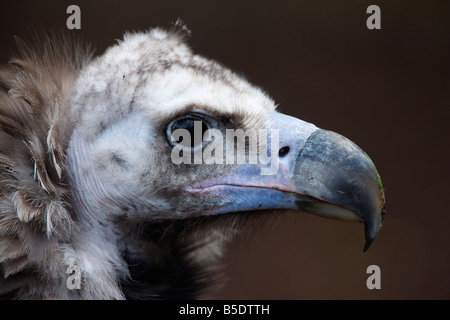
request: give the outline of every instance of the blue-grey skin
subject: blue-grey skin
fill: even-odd
[[[271,120],[270,129],[279,129],[279,148],[288,147],[290,152],[279,156],[279,171],[273,175],[260,175],[262,165],[242,164],[225,176],[202,184],[202,192],[216,195],[224,199],[222,205],[211,210],[210,214],[245,211],[280,209],[297,210],[335,219],[363,222],[365,227],[365,239],[364,252],[368,249],[379,231],[384,211],[384,193],[378,173],[371,159],[355,144],[348,139],[336,133],[320,129],[309,123],[274,111],[270,116]]]

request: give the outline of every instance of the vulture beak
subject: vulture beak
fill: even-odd
[[[368,249],[380,229],[384,208],[384,192],[379,174],[369,156],[355,144],[346,138],[336,133],[318,128],[312,124],[277,112],[273,112],[269,114],[268,149],[267,153],[271,160],[270,164],[241,164],[224,176],[199,182],[189,187],[188,192],[216,196],[221,200],[218,205],[210,210],[209,214],[218,214],[232,212],[240,212],[261,210],[282,209],[302,211],[333,219],[362,222],[365,228],[365,239],[364,252]],[[269,170],[271,165],[276,170]],[[263,175],[263,167],[267,172]]]

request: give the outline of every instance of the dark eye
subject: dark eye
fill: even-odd
[[[182,147],[188,148],[195,149],[203,145],[203,138],[206,131],[211,128],[211,120],[202,115],[192,113],[177,118],[168,124],[166,131],[168,141],[171,146],[174,146],[181,143]]]

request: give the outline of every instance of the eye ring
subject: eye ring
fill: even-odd
[[[166,137],[169,145],[173,147],[180,144],[183,150],[190,151],[194,151],[204,146],[210,139],[208,130],[217,127],[217,121],[198,113],[188,113],[172,120],[166,127]],[[201,135],[197,134],[201,132]],[[190,138],[187,142],[187,138]]]

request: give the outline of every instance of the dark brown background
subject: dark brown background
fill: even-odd
[[[128,30],[143,30],[156,26],[168,26],[180,16],[192,31],[190,42],[195,51],[214,59],[244,74],[253,82],[267,90],[280,105],[280,110],[327,129],[339,132],[356,142],[371,156],[378,168],[386,188],[388,213],[378,238],[367,253],[362,253],[363,229],[361,225],[326,220],[305,214],[288,214],[267,223],[262,230],[247,230],[231,245],[224,259],[228,280],[223,288],[214,294],[212,298],[256,299],[450,299],[449,211],[448,207],[449,195],[450,50],[450,6],[448,1],[209,1],[50,1],[28,2],[15,0],[0,2],[0,62],[7,62],[9,54],[14,47],[13,35],[20,35],[32,28],[65,28],[69,3],[81,6],[81,30],[73,32],[92,42],[100,53]],[[371,3],[381,6],[382,30],[367,30],[366,25],[366,9]],[[381,266],[381,290],[367,290],[366,285],[366,267],[372,264]]]

